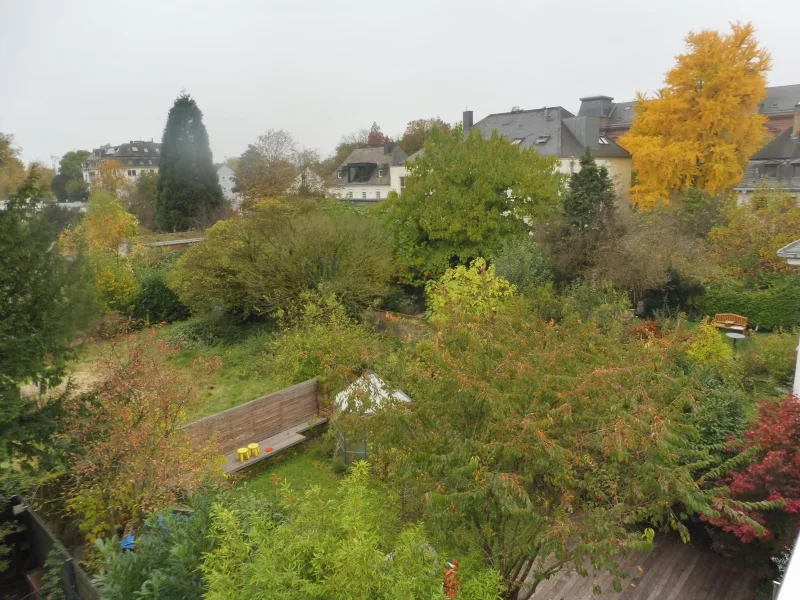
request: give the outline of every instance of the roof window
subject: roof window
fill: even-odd
[[[145,148],[143,149],[145,153],[148,153],[149,151],[149,149],[147,148]]]
[[[523,138],[514,138],[511,143],[513,145],[520,145]]]
[[[599,143],[603,145],[607,145],[609,144],[609,140],[606,138],[602,136],[599,139]]]
[[[779,107],[779,103],[773,103],[772,102],[771,107],[775,108],[773,107]]]
[[[138,147],[134,146],[132,146],[131,149],[132,151],[137,152],[138,152]]]
[[[624,108],[625,111],[630,111],[632,107],[631,106],[627,106],[625,107]]]
[[[550,136],[551,135],[541,135],[539,136],[538,136],[534,143],[535,144],[539,145],[544,144],[549,140]]]

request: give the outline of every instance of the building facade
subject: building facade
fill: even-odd
[[[795,106],[792,120],[789,128],[784,131],[750,158],[742,181],[733,189],[738,195],[739,202],[746,202],[758,186],[771,186],[780,187],[788,191],[796,198],[800,200],[800,101]]]
[[[234,191],[235,183],[235,173],[228,165],[222,165],[217,170],[218,181],[225,198],[230,204],[232,209],[238,212],[241,210],[242,200],[240,195]]]
[[[627,198],[631,183],[631,172],[632,162],[630,154],[615,142],[602,133],[602,119],[595,116],[576,116],[561,106],[538,109],[491,114],[473,125],[473,111],[466,111],[463,116],[465,135],[474,127],[480,130],[484,137],[488,137],[495,131],[521,148],[535,148],[540,154],[559,158],[559,172],[569,174],[580,171],[579,161],[588,148],[598,165],[607,167],[620,197]]]
[[[152,172],[158,172],[160,156],[161,144],[150,141],[132,141],[115,146],[105,145],[93,150],[90,156],[83,164],[82,171],[84,181],[91,184],[98,176],[98,170],[100,165],[107,160],[114,159],[121,164],[123,172],[128,180],[135,181],[141,173]]]
[[[599,95],[580,98],[581,104],[578,114],[579,117],[588,116],[599,118],[601,122],[601,133],[610,139],[615,141],[630,129],[635,111],[634,102],[615,103],[612,97]],[[759,105],[758,112],[767,117],[767,128],[771,137],[779,135],[792,127],[794,116],[794,109],[800,100],[800,84],[766,87],[767,96]]]
[[[388,142],[380,147],[359,148],[353,151],[334,173],[333,185],[329,188],[332,195],[360,203],[375,203],[387,198],[391,191],[401,192],[406,172],[404,164],[408,156],[396,143]]]

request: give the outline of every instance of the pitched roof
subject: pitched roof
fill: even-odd
[[[541,109],[491,114],[474,125],[485,137],[489,137],[494,130],[510,141],[518,143],[521,148],[534,147],[540,154],[567,157],[581,156],[588,146],[596,157],[629,157],[630,155],[613,141],[603,138],[605,143],[601,142],[599,131],[599,117],[577,117],[562,107],[546,107]]]
[[[344,169],[348,164],[359,163],[367,163],[379,165],[399,166],[403,164],[408,156],[399,145],[394,145],[387,154],[385,146],[360,148],[353,150],[351,153],[339,167],[339,169]]]
[[[788,129],[782,133],[752,156],[750,160],[788,159],[800,159],[800,138],[792,136],[792,130]]]
[[[766,87],[767,96],[759,106],[759,113],[768,116],[774,116],[788,114],[792,114],[796,105],[800,102],[800,84],[781,86]],[[632,123],[633,116],[635,112],[634,102],[615,102],[611,101],[612,107],[609,115],[608,128],[629,128]],[[581,108],[578,115],[583,116],[583,110],[592,111],[597,98],[609,98],[604,96],[596,96],[592,97],[581,98]],[[586,108],[584,109],[584,101],[586,101]]]
[[[800,259],[800,240],[797,240],[780,249],[779,249],[777,253],[779,257],[787,259]]]
[[[800,101],[800,84],[793,85],[767,87],[767,96],[763,102],[759,105],[759,113],[764,115],[771,116],[783,114],[793,114],[796,106]]]

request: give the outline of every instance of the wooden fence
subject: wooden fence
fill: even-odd
[[[38,567],[43,566],[48,556],[52,551],[56,551],[63,559],[63,589],[67,597],[71,600],[100,600],[100,593],[93,585],[91,579],[74,560],[63,545],[45,523],[39,514],[27,507],[18,517],[24,526],[34,564]],[[17,502],[24,504],[24,499],[16,497]]]
[[[318,415],[317,380],[314,378],[244,404],[207,417],[184,426],[184,430],[194,439],[203,443],[215,435],[220,445],[220,450],[224,455],[233,452],[239,447],[253,441],[266,439],[290,428],[313,420]]]

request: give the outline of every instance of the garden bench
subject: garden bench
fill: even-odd
[[[721,313],[715,315],[712,322],[715,327],[722,329],[728,329],[741,332],[743,333],[747,331],[748,325],[748,318],[732,313]]]
[[[239,460],[238,450],[225,455],[226,461],[222,468],[227,473],[232,473],[244,469],[306,440],[306,436],[301,434],[312,428],[327,422],[327,418],[317,417],[312,421],[297,425],[270,437],[255,442],[259,448],[259,454],[243,461]]]

